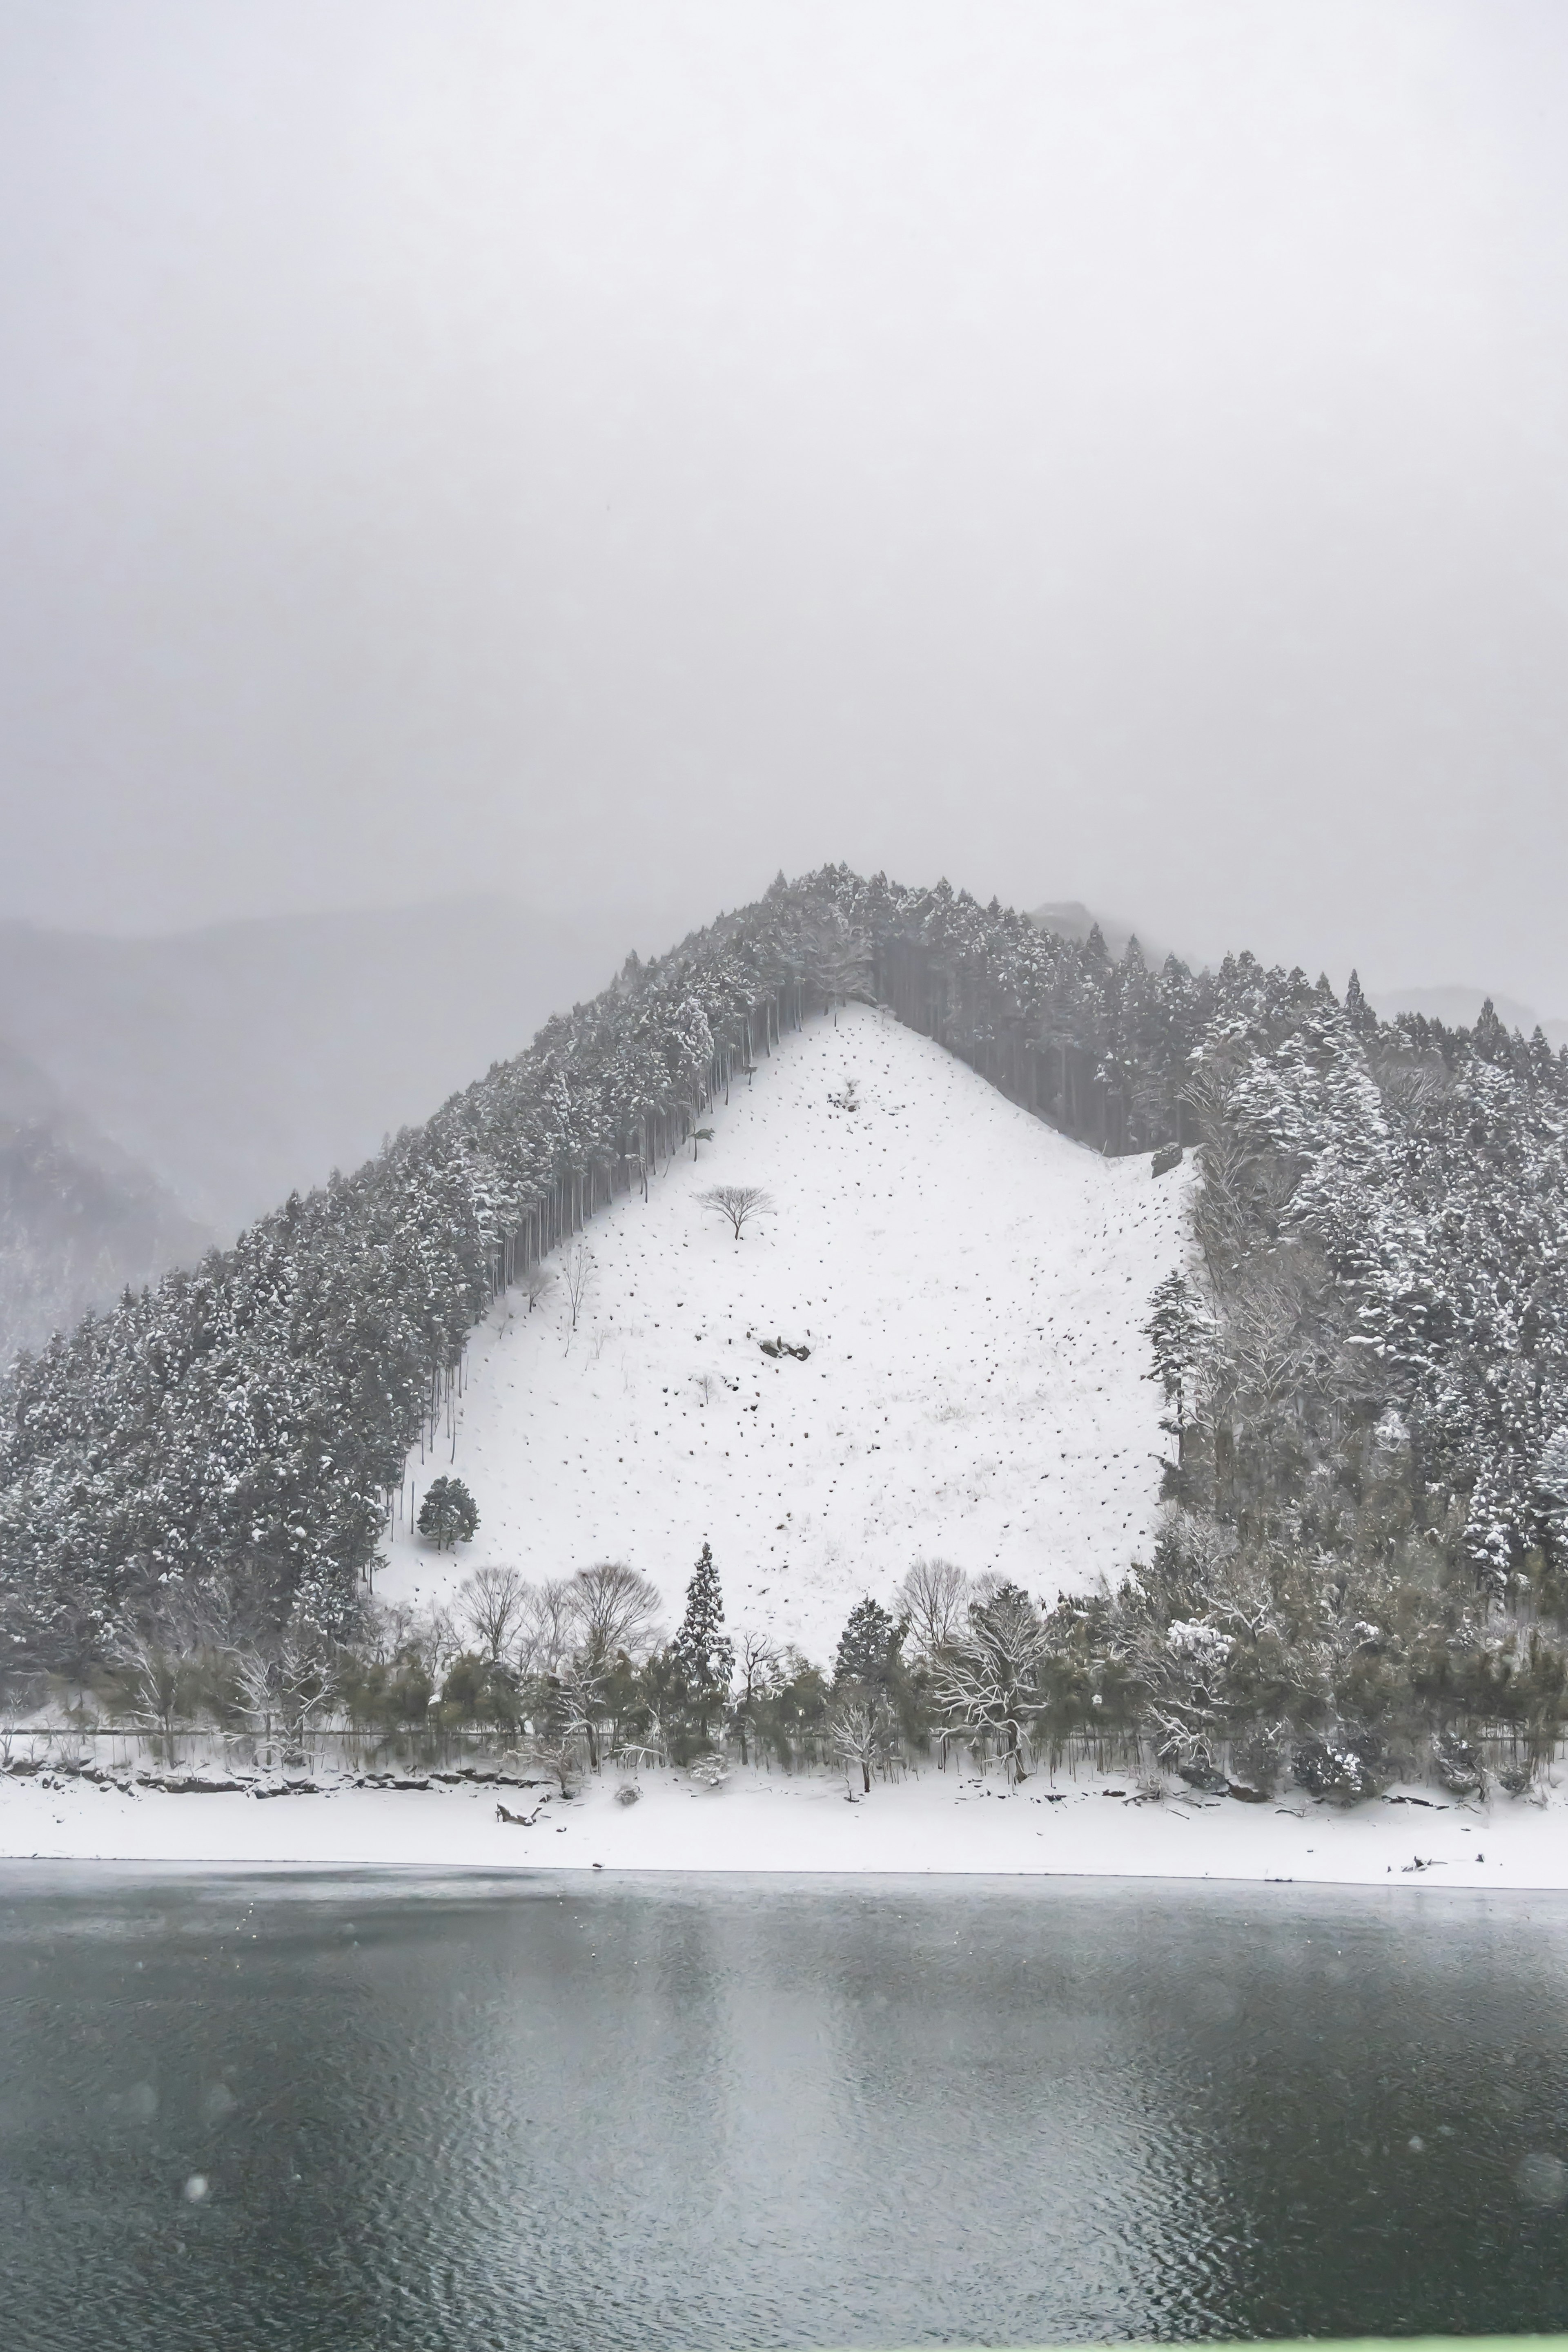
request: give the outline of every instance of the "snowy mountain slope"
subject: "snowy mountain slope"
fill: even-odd
[[[884,1599],[915,1557],[938,1553],[975,1572],[998,1568],[1048,1598],[1119,1570],[1147,1540],[1158,1483],[1159,1402],[1140,1330],[1153,1282],[1185,1256],[1185,1170],[1152,1181],[1148,1158],[1107,1162],[1032,1118],[938,1046],[880,1012],[854,1006],[789,1038],[713,1118],[714,1141],[593,1221],[584,1237],[594,1261],[593,1285],[574,1336],[563,1284],[531,1317],[515,1291],[475,1334],[455,1440],[410,1463],[410,1500],[448,1468],[472,1486],[482,1522],[474,1542],[443,1557],[400,1530],[377,1586],[383,1599],[428,1601],[486,1562],[510,1562],[536,1580],[610,1558],[627,1561],[659,1583],[673,1622],[702,1538],[712,1540],[731,1625],[764,1632],[826,1662],[851,1605],[868,1591]],[[699,1195],[716,1183],[763,1183],[775,1210],[736,1242]],[[808,1359],[769,1359],[759,1342],[776,1336],[810,1349]],[[853,1077],[861,1108],[844,1108]]]

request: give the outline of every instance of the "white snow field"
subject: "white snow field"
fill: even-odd
[[[593,1220],[582,1237],[594,1260],[592,1286],[573,1334],[563,1281],[531,1317],[515,1290],[474,1336],[455,1438],[408,1465],[418,1494],[441,1471],[459,1475],[474,1491],[481,1523],[474,1541],[440,1556],[403,1528],[376,1582],[380,1598],[420,1604],[448,1594],[480,1564],[508,1563],[537,1580],[604,1560],[626,1561],[658,1584],[673,1627],[700,1543],[711,1540],[731,1630],[754,1630],[828,1664],[850,1607],[868,1592],[884,1601],[917,1556],[1004,1572],[1047,1600],[1120,1572],[1149,1540],[1159,1481],[1161,1400],[1141,1330],[1152,1285],[1186,1256],[1186,1168],[1152,1181],[1148,1157],[1110,1161],[1061,1136],[1006,1099],[946,1051],[877,1009],[852,1006],[787,1038],[711,1117],[714,1139]],[[775,1206],[736,1240],[700,1196],[715,1185],[765,1185]],[[771,1360],[759,1342],[778,1338],[811,1352]]]
[[[542,1788],[439,1787],[401,1791],[349,1788],[269,1802],[241,1793],[132,1792],[78,1780],[0,1779],[0,1855],[16,1858],[258,1865],[449,1867],[500,1871],[918,1873],[1189,1878],[1360,1884],[1408,1892],[1431,1888],[1568,1888],[1563,1795],[1554,1780],[1541,1804],[1498,1796],[1482,1804],[1453,1802],[1415,1789],[1342,1812],[1294,1792],[1266,1808],[1181,1793],[1158,1803],[1142,1801],[1125,1776],[1039,1772],[1017,1788],[929,1761],[863,1797],[839,1775],[738,1770],[721,1790],[700,1789],[674,1769],[645,1774],[638,1804],[620,1806],[614,1772],[594,1777],[568,1801]],[[500,1819],[497,1794],[521,1821]]]

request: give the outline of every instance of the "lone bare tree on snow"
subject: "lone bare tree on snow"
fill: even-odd
[[[773,1206],[771,1197],[764,1188],[754,1186],[724,1185],[713,1188],[700,1196],[703,1206],[730,1222],[736,1243],[741,1241],[745,1225],[758,1215],[771,1213]]]
[[[567,1255],[564,1266],[564,1278],[569,1308],[570,1330],[574,1333],[577,1329],[581,1309],[585,1302],[594,1280],[595,1264],[593,1254],[584,1243],[578,1241]]]

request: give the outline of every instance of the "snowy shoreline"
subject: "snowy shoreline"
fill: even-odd
[[[1040,1775],[1010,1792],[992,1779],[931,1769],[851,1798],[841,1777],[736,1770],[721,1790],[694,1788],[682,1772],[646,1775],[636,1804],[618,1804],[614,1780],[596,1780],[569,1801],[545,1789],[467,1783],[403,1790],[344,1787],[262,1802],[253,1793],[135,1791],[74,1780],[0,1782],[0,1859],[304,1867],[388,1866],[610,1873],[1037,1875],[1568,1890],[1568,1824],[1556,1790],[1543,1805],[1502,1797],[1478,1805],[1415,1787],[1345,1812],[1290,1796],[1265,1808],[1222,1799],[1139,1800],[1129,1782],[1111,1778],[1048,1782]],[[497,1802],[531,1821],[503,1822]]]

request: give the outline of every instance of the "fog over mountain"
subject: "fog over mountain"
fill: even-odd
[[[1549,0],[638,0],[552,8],[537,0],[360,0],[215,9],[195,0],[53,0],[0,20],[0,299],[9,358],[0,386],[0,752],[6,824],[0,909],[54,928],[133,931],[498,889],[540,906],[666,907],[668,939],[824,858],[1127,910],[1199,959],[1237,947],[1374,989],[1464,980],[1568,1013],[1558,878],[1568,855],[1561,419],[1568,411],[1568,14]]]
[[[0,1369],[23,1347],[37,1347],[53,1330],[74,1324],[84,1312],[109,1305],[127,1285],[138,1288],[174,1265],[192,1263],[212,1237],[149,1171],[98,1128],[33,1062],[0,1037]]]
[[[1387,1019],[1404,1012],[1418,1013],[1453,1029],[1472,1027],[1489,995],[1498,1018],[1509,1028],[1529,1037],[1538,1024],[1553,1047],[1568,1044],[1568,1019],[1543,1016],[1532,1006],[1499,992],[1474,983],[1394,988],[1372,991],[1369,997],[1375,1009]]]
[[[69,1100],[178,1202],[187,1219],[224,1238],[286,1197],[370,1156],[387,1132],[427,1117],[448,1095],[526,1044],[547,1015],[601,986],[629,947],[616,915],[577,924],[529,912],[503,898],[470,898],[392,910],[253,920],[161,938],[125,940],[0,924],[0,1027],[35,1064],[41,1082]]]
[[[1134,937],[1147,963],[1161,963],[1171,950],[1144,927],[1118,916],[1099,912],[1076,900],[1045,901],[1030,910],[1030,918],[1042,930],[1082,943],[1087,942],[1093,929],[1098,928],[1110,955],[1119,961]]]
[[[1532,1006],[1498,990],[1477,984],[1415,985],[1368,990],[1368,1000],[1386,1020],[1405,1012],[1418,1013],[1455,1030],[1472,1028],[1489,997],[1503,1025],[1528,1037],[1539,1024],[1553,1046],[1568,1044],[1568,1020],[1542,1015]],[[1031,919],[1043,930],[1083,943],[1097,926],[1110,955],[1119,960],[1135,937],[1147,964],[1158,965],[1171,950],[1145,926],[1073,900],[1043,902],[1030,910]],[[1267,961],[1274,961],[1268,941],[1231,942],[1236,949],[1247,944]],[[1218,957],[1194,959],[1188,950],[1175,950],[1188,964],[1219,961]],[[1376,942],[1369,942],[1369,965],[1377,955]]]

